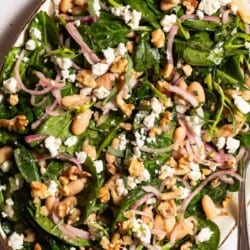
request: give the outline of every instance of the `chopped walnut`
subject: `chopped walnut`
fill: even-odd
[[[111,67],[110,71],[114,73],[120,73],[125,72],[128,62],[128,60],[124,58],[123,59],[119,59],[119,60],[114,62]]]
[[[25,130],[27,126],[29,121],[28,120],[25,115],[17,115],[17,116],[11,119],[0,119],[0,127],[6,128],[10,131],[23,131]]]
[[[198,5],[198,1],[196,0],[184,0],[182,3],[182,5],[186,7],[186,14],[192,14],[194,12]]]
[[[14,94],[11,94],[8,99],[9,104],[13,106],[17,105],[19,101],[19,99],[18,95]]]
[[[128,169],[130,176],[135,177],[137,177],[142,174],[144,170],[144,166],[143,162],[142,162],[135,158],[132,158],[129,165]]]
[[[181,1],[182,0],[162,0],[160,3],[160,9],[165,12],[165,11],[169,11],[179,4]]]
[[[80,84],[86,87],[95,88],[97,84],[96,85],[95,77],[91,70],[84,69],[82,70],[77,74],[76,79]]]
[[[160,126],[163,127],[164,127],[170,123],[172,119],[172,115],[171,112],[167,111],[166,111],[163,117],[160,122]]]
[[[32,181],[31,184],[31,196],[35,199],[32,201],[36,204],[38,203],[40,199],[46,199],[49,195],[48,189],[46,185],[43,183],[36,181]]]
[[[180,250],[191,250],[192,248],[192,243],[189,241],[185,242],[185,243],[181,245]]]
[[[119,233],[115,233],[112,238],[112,239],[111,243],[106,237],[107,236],[102,237],[102,238],[100,243],[103,249],[106,250],[120,250],[122,245],[122,241],[120,237]]]
[[[118,95],[116,97],[116,101],[118,106],[124,114],[128,117],[130,117],[131,116],[133,111],[135,107],[133,104],[126,103],[122,98],[120,94],[119,96],[119,92]]]

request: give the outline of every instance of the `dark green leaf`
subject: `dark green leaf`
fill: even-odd
[[[219,24],[221,23],[217,22],[202,20],[191,19],[187,19],[183,21],[182,24],[188,28],[195,30],[208,31],[214,31],[221,25]]]

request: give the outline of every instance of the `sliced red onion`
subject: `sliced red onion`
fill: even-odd
[[[149,199],[155,195],[153,193],[149,193],[147,194],[146,194],[134,203],[131,207],[131,209],[136,209],[143,204]]]
[[[43,135],[35,134],[31,135],[28,135],[24,137],[25,142],[27,143],[31,143],[37,141],[43,140],[48,136]]]
[[[42,98],[42,100],[40,102],[36,103],[35,100],[35,96],[32,95],[31,98],[30,102],[32,106],[37,107],[42,107],[40,106],[44,105],[48,98],[47,96]]]
[[[225,11],[224,12],[222,15],[222,23],[225,24],[229,23],[230,19],[229,20],[229,16],[231,12],[231,10],[229,9]]]
[[[160,192],[158,189],[153,186],[143,186],[141,187],[145,192],[154,194],[155,196],[159,196]]]
[[[93,23],[95,20],[96,19],[92,16],[91,15],[82,17],[77,17],[65,15],[63,15],[63,17],[67,22],[71,22],[80,21],[80,23],[84,24]]]
[[[198,15],[194,14],[186,14],[180,17],[181,22],[182,21],[186,20],[187,19],[197,19],[199,18]],[[204,18],[202,20],[208,21],[219,22],[221,21],[219,17],[213,16],[204,16]]]
[[[52,212],[50,215],[50,218],[53,222],[54,223],[57,225],[60,223],[60,218],[54,213],[56,212]]]
[[[242,177],[238,174],[230,170],[222,170],[213,173],[209,176],[202,182],[199,185],[186,199],[184,199],[179,209],[179,213],[182,214],[184,214],[189,204],[196,195],[211,181],[216,178],[221,176],[228,175],[233,177],[239,180],[240,181],[242,181]]]
[[[67,224],[58,224],[57,226],[60,231],[61,231],[63,235],[71,239],[79,238],[87,240],[91,239],[90,238],[90,233],[86,231],[72,226]]]
[[[71,36],[78,44],[81,48],[82,51],[85,57],[90,64],[95,64],[99,62],[100,62],[100,60],[97,55],[93,53],[93,52],[84,41],[81,35],[78,31],[76,27],[75,27],[73,23],[67,23],[66,26],[66,28],[68,32]]]
[[[169,32],[167,44],[167,60],[168,64],[172,64],[172,65],[174,64],[173,55],[173,46],[175,35],[176,35],[178,31],[178,27],[175,23],[171,28]]]
[[[227,184],[232,185],[235,183],[234,179],[232,177],[224,176],[220,176],[219,179],[223,182]]]
[[[169,182],[169,177],[166,177],[162,182],[159,189],[160,194],[164,189],[167,184],[168,180]]]
[[[48,114],[46,113],[44,113],[40,118],[31,124],[31,129],[34,130],[40,126],[40,125],[43,121],[44,120],[48,117]]]

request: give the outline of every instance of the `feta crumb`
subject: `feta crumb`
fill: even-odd
[[[9,172],[11,168],[12,164],[12,162],[10,161],[6,161],[0,165],[0,167],[1,171],[5,172]]]
[[[170,14],[172,15],[165,15],[162,19],[160,23],[162,25],[164,32],[169,32],[171,28],[176,22],[177,18],[175,14]]]
[[[122,151],[126,149],[127,143],[126,135],[125,134],[121,134],[119,137],[119,150],[123,150]]]
[[[190,179],[194,181],[198,181],[202,176],[202,175],[200,171],[199,165],[197,163],[191,162],[189,166],[190,166],[191,171],[188,174],[189,179]]]
[[[135,147],[134,146],[133,151],[135,158],[140,158],[141,156],[141,152],[139,147]]]
[[[244,44],[244,45],[246,49],[250,49],[250,42],[247,42],[247,40]]]
[[[238,6],[234,4],[231,5],[231,10],[232,14],[236,15],[238,11]]]
[[[233,96],[234,102],[234,103],[239,110],[244,114],[246,114],[250,112],[250,104],[246,101],[243,99],[243,97],[236,95]]]
[[[151,177],[149,171],[146,169],[144,169],[142,173],[142,174],[139,175],[136,179],[136,183],[138,183],[138,184],[144,181],[149,181]]]
[[[186,198],[190,195],[191,191],[191,190],[185,187],[180,187],[177,189],[181,190],[182,193],[180,197],[177,198],[181,200],[182,200]]]
[[[206,228],[202,228],[199,233],[195,236],[195,240],[197,244],[202,243],[200,242],[208,241],[213,233],[208,227],[204,227]]]
[[[135,181],[135,178],[131,176],[128,176],[127,179],[127,185],[129,189],[133,189],[136,188],[137,184]]]
[[[124,56],[126,55],[127,51],[127,49],[124,43],[119,43],[117,47],[116,52],[117,56],[125,57]]]
[[[146,201],[146,204],[149,205],[156,204],[157,201],[155,197],[152,197]]]
[[[80,90],[80,95],[87,96],[91,95],[93,88],[89,87],[85,87]]]
[[[5,203],[7,204],[5,205],[12,206],[14,205],[14,202],[12,198],[7,198],[9,199],[6,199]]]
[[[92,67],[92,71],[94,75],[99,76],[103,75],[104,74],[108,71],[109,67],[109,65],[104,63],[96,63],[98,64],[93,64]]]
[[[94,161],[94,165],[96,169],[96,171],[98,174],[102,172],[104,170],[103,161],[101,160],[96,160],[98,161]]]
[[[30,37],[34,39],[34,40],[38,39],[36,40],[41,40],[42,39],[42,35],[40,30],[39,29],[35,27],[31,27],[29,31]]]
[[[107,48],[102,50],[103,53],[106,60],[107,64],[109,64],[109,65],[113,63],[115,59],[115,49],[109,47]]]
[[[217,141],[216,145],[219,150],[224,148],[224,147],[226,143],[226,138],[224,137],[219,137]]]
[[[95,13],[98,17],[100,16],[100,12],[101,8],[99,0],[94,0],[93,2],[93,6]]]
[[[60,69],[64,70],[69,69],[72,65],[72,60],[69,58],[63,58],[55,57],[51,60],[53,60],[53,62],[57,64],[60,68]]]
[[[58,191],[58,185],[55,181],[51,180],[48,187],[48,193],[52,196],[56,196],[56,195]]]
[[[228,137],[226,143],[226,148],[228,151],[228,152],[232,154],[236,152],[240,145],[240,141],[231,137]]]
[[[156,116],[155,118],[155,113],[152,113],[150,114],[144,118],[143,123],[144,126],[149,129],[154,127],[155,120]]]
[[[210,16],[211,15],[215,14],[219,9],[221,5],[219,1],[220,0],[212,0],[214,1],[208,0],[201,0],[200,5],[199,3],[198,9],[203,11],[206,14]]]
[[[69,80],[70,82],[74,82],[76,79],[76,74],[73,73],[72,75],[68,69],[63,69],[65,70],[61,70],[61,74],[63,79],[65,80]]]
[[[19,234],[15,232],[13,232],[9,237],[8,242],[8,246],[12,248],[14,250],[18,250],[23,248],[24,239],[24,235],[23,234]]]
[[[26,49],[30,51],[32,51],[36,49],[36,42],[32,39],[30,39],[26,42],[25,47]]]
[[[145,243],[150,243],[151,237],[151,231],[150,227],[146,224],[141,221],[143,220],[137,219],[139,220],[134,219],[131,224],[131,228],[134,235],[136,237],[141,241]]]
[[[124,184],[124,182],[122,178],[118,178],[116,181],[116,189],[119,196],[126,196],[128,194],[128,190],[126,188]]]
[[[158,115],[162,112],[163,106],[162,108],[162,104],[157,98],[153,97],[155,98],[152,98],[151,103],[152,110],[154,114],[155,113],[157,115]]]
[[[76,152],[76,157],[78,161],[82,164],[86,161],[87,156],[86,152],[82,151],[80,152]]]
[[[202,121],[200,117],[195,115],[193,116],[186,116],[186,121],[189,127],[191,128],[195,135],[200,137],[201,135]]]
[[[18,92],[19,90],[18,82],[17,81],[14,77],[11,77],[9,78],[4,81],[3,82],[3,88],[4,92],[10,94],[14,94]]]
[[[129,25],[132,29],[136,29],[140,26],[139,25],[142,15],[142,13],[135,10],[133,10],[130,15],[131,15],[130,18],[130,22],[128,22],[128,27]]]
[[[204,19],[204,12],[200,10],[197,10],[196,13],[200,20]]]
[[[161,166],[161,168],[159,174],[159,179],[163,180],[168,177],[173,177],[175,173],[175,169],[165,164],[166,165]]]
[[[64,142],[64,145],[68,147],[70,147],[76,144],[78,140],[77,136],[70,136],[72,137],[68,137]]]
[[[102,85],[101,87],[95,88],[93,92],[93,93],[95,96],[97,98],[101,100],[107,97],[110,93],[110,91],[104,87]]]
[[[53,157],[57,155],[62,142],[60,138],[55,138],[54,136],[50,136],[45,139],[45,146],[49,151],[52,157]]]

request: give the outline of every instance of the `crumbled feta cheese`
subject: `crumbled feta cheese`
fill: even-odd
[[[117,56],[125,57],[124,56],[126,55],[127,51],[127,49],[124,43],[119,43],[117,47],[116,52]]]
[[[219,137],[217,141],[216,145],[219,150],[224,148],[224,147],[226,143],[226,138],[224,137]]]
[[[100,12],[101,8],[99,0],[94,0],[93,3],[93,8],[95,12],[95,14],[99,17],[100,16]]]
[[[163,29],[165,32],[169,32],[171,28],[176,22],[177,18],[175,14],[170,14],[172,15],[165,15],[162,19],[160,23],[162,25]]]
[[[13,232],[9,237],[8,242],[8,246],[12,248],[14,250],[18,250],[23,248],[24,239],[24,235],[23,234],[19,234],[15,232]]]
[[[147,206],[148,205],[156,204],[157,201],[155,197],[153,197],[151,198],[146,201]]]
[[[236,15],[238,11],[238,6],[234,4],[231,5],[231,10],[232,14]]]
[[[45,146],[49,151],[52,157],[56,156],[58,153],[60,147],[62,143],[60,138],[55,138],[54,136],[50,136],[45,139]]]
[[[9,199],[6,199],[5,203],[9,206],[13,206],[14,204],[14,202],[12,198],[7,198]]]
[[[34,40],[38,39],[36,40],[41,40],[42,39],[42,35],[41,31],[37,28],[35,27],[31,27],[29,31],[30,37],[34,39]]]
[[[0,167],[1,171],[5,172],[9,172],[10,168],[11,170],[12,162],[10,161],[6,161],[0,165]]]
[[[63,79],[65,80],[69,80],[71,82],[75,82],[76,78],[76,74],[73,73],[72,75],[68,69],[63,69],[65,70],[61,70],[61,74]]]
[[[133,189],[136,188],[137,184],[135,181],[135,178],[131,176],[128,176],[127,181],[127,185],[129,189]]]
[[[132,233],[133,233],[135,237],[136,237],[141,241],[145,243],[150,243],[151,237],[151,231],[150,227],[146,224],[141,221],[143,220],[137,219],[139,220],[134,219],[131,224]]]
[[[77,136],[70,136],[72,137],[68,137],[64,142],[64,145],[68,147],[70,147],[76,144],[78,140]]]
[[[250,104],[246,101],[243,99],[243,97],[236,95],[233,96],[234,102],[234,103],[239,110],[244,114],[246,114],[250,112]]]
[[[116,7],[112,7],[111,9],[111,13],[116,16],[120,17],[124,16],[128,13],[129,13],[130,6],[129,5],[125,6],[120,5]]]
[[[204,19],[204,12],[200,10],[197,10],[196,13],[197,15],[200,20]]]
[[[190,166],[191,171],[188,173],[188,177],[192,180],[194,181],[198,181],[202,176],[202,175],[200,171],[199,165],[197,163],[191,162],[189,166]]]
[[[199,3],[198,9],[203,11],[204,13],[208,15],[212,15],[218,11],[221,5],[220,4],[219,0],[212,0],[214,1],[208,0],[201,0],[200,5]]]
[[[80,90],[80,94],[84,96],[88,96],[91,95],[93,88],[89,87],[85,87]]]
[[[221,6],[225,6],[231,3],[232,0],[219,0],[219,1],[221,5]]]
[[[134,135],[135,135],[135,138],[136,142],[135,142],[138,147],[142,147],[144,145],[146,138],[146,136],[142,134],[140,134],[137,130]]]
[[[180,199],[182,200],[186,198],[190,195],[191,191],[191,190],[185,187],[178,187],[179,191],[180,189],[182,193],[180,197],[177,198]]]
[[[116,181],[116,189],[119,196],[126,196],[128,194],[128,190],[126,188],[124,184],[124,182],[122,178],[118,178]]]
[[[81,25],[81,20],[77,19],[79,20],[75,20],[74,23],[75,26],[78,27]]]
[[[132,29],[136,29],[140,26],[139,25],[142,15],[142,13],[135,10],[132,10],[131,14],[131,18],[129,23],[128,21],[128,27],[129,25]]]
[[[14,94],[18,92],[19,90],[18,82],[17,81],[14,77],[11,77],[9,78],[4,81],[3,82],[3,88],[4,92],[10,94]]]
[[[144,118],[143,123],[144,126],[149,129],[154,127],[155,120],[156,116],[155,118],[155,113],[152,113],[148,115]]]
[[[121,134],[119,137],[119,150],[123,150],[121,151],[125,150],[128,142],[127,143],[126,135],[125,134]]]
[[[103,75],[104,74],[108,71],[109,67],[109,65],[104,63],[96,63],[98,64],[93,64],[92,67],[92,71],[94,75],[99,76]]]
[[[231,152],[232,154],[236,152],[240,145],[240,141],[231,137],[228,137],[226,141],[226,148],[230,154]]]
[[[64,70],[69,69],[72,65],[72,60],[69,58],[64,58],[54,57],[53,60],[60,68],[60,69]]]
[[[161,168],[159,174],[159,179],[163,180],[168,177],[173,177],[175,173],[175,169],[165,164],[166,165],[161,166]]]
[[[110,91],[104,87],[102,86],[94,89],[93,93],[95,96],[96,97],[101,100],[107,97],[110,93]]]
[[[6,190],[7,186],[6,188],[6,185],[0,185],[0,191],[2,191]]]
[[[201,128],[203,123],[202,122],[201,118],[198,116],[186,116],[186,121],[189,127],[191,128],[195,135],[200,137],[201,133]]]
[[[139,147],[135,147],[134,146],[133,151],[135,158],[140,158],[141,156],[141,152]]]
[[[23,57],[22,61],[26,63],[30,60],[29,59],[28,57]]]
[[[156,143],[156,137],[147,137],[146,140],[147,143],[154,144]]]
[[[152,97],[151,104],[151,105],[153,113],[156,113],[154,114],[158,115],[162,112],[163,108],[162,104],[158,99],[154,97],[153,99]]]
[[[58,191],[58,185],[55,181],[51,180],[48,187],[48,193],[52,196],[56,196],[56,195]]]
[[[76,152],[76,157],[78,161],[82,164],[86,161],[87,156],[86,152],[82,151],[78,152]]]
[[[200,242],[208,241],[213,233],[208,227],[204,227],[206,228],[202,228],[199,233],[195,236],[195,240],[197,244],[202,243]]]
[[[146,169],[144,169],[142,173],[142,174],[139,175],[136,179],[136,183],[138,183],[138,184],[144,181],[149,181],[151,177],[149,171]]]
[[[176,104],[178,105],[175,105],[176,111],[181,114],[183,114],[189,109],[189,105],[180,104]]]
[[[244,45],[246,49],[250,49],[250,42],[247,42],[247,40],[244,44]]]
[[[103,53],[106,60],[107,64],[109,64],[109,65],[113,63],[115,59],[115,50],[112,48],[108,47],[108,48],[102,50]]]
[[[94,161],[94,165],[96,169],[96,171],[98,174],[102,172],[104,170],[103,161],[101,160],[96,160],[98,161]]]
[[[25,48],[30,51],[32,51],[36,49],[36,43],[33,39],[29,39],[25,44]]]

